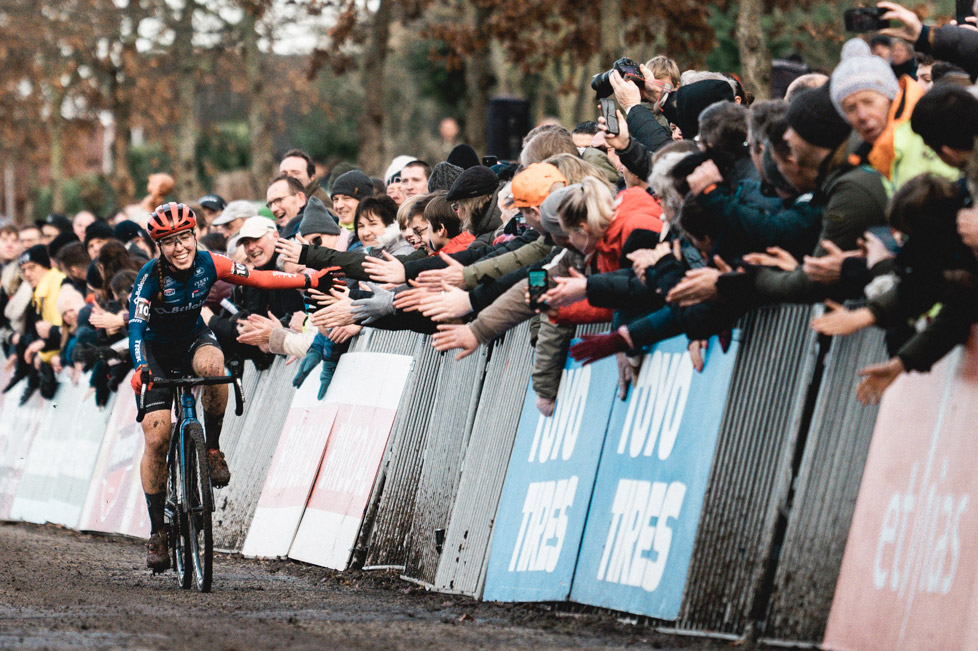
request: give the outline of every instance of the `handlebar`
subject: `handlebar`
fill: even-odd
[[[233,384],[235,399],[235,416],[241,416],[243,412],[243,390],[240,382],[242,371],[240,361],[234,360],[229,363],[230,374],[222,376],[199,377],[189,376],[174,378],[162,378],[158,380],[154,379],[152,383],[154,387],[179,389],[180,388],[192,388],[196,386],[204,386],[224,384]],[[136,421],[141,423],[145,415],[145,400],[148,386],[144,383],[141,387],[140,395],[137,401],[137,412]]]

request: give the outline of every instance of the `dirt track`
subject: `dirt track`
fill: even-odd
[[[0,528],[0,648],[188,648],[229,649],[278,648],[446,648],[475,647],[592,648],[636,646],[649,648],[724,649],[726,644],[661,635],[645,627],[620,624],[610,615],[560,616],[542,606],[485,604],[465,598],[425,592],[390,575],[375,573],[338,573],[297,563],[252,561],[223,555],[215,559],[214,593],[206,595],[178,589],[173,572],[153,577],[145,567],[144,546],[137,541],[80,534],[50,527],[3,523]]]

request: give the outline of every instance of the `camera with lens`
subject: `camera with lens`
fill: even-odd
[[[639,64],[627,57],[623,57],[616,61],[613,65],[612,69],[595,75],[592,79],[591,86],[595,92],[598,99],[611,96],[614,92],[610,81],[610,76],[616,69],[625,81],[633,81],[641,91],[645,91],[645,79],[640,70]]]

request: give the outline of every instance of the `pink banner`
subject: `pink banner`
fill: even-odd
[[[93,478],[79,528],[85,530],[99,531],[148,538],[150,527],[140,476],[139,467],[144,445],[144,437],[141,425],[136,422],[136,406],[134,393],[121,388],[117,396]],[[127,387],[127,382],[120,387]]]
[[[830,649],[957,649],[978,647],[978,547],[973,543],[978,537],[978,476],[973,463],[978,454],[978,339],[973,335],[967,348],[954,351],[927,374],[910,374],[899,379],[887,392],[877,420],[823,646]]]

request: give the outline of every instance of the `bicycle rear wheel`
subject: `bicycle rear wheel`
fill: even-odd
[[[213,499],[206,457],[203,430],[199,423],[194,422],[187,425],[185,433],[186,459],[184,483],[186,488],[187,509],[188,565],[192,565],[196,589],[202,592],[210,592],[212,582],[213,550],[212,521],[212,509]]]

